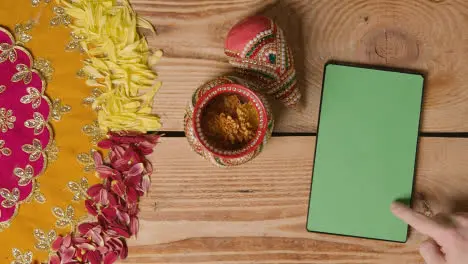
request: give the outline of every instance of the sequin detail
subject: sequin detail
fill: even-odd
[[[40,190],[40,186],[39,181],[38,183],[36,179],[34,186],[34,188],[33,190],[31,199],[32,199],[37,202],[41,204],[45,203],[46,202],[46,198],[42,192]]]
[[[20,192],[18,188],[13,188],[13,190],[11,191],[7,189],[3,188],[1,189],[0,190],[0,196],[4,198],[4,199],[1,204],[2,206],[6,208],[10,208],[16,205],[18,202],[20,196]]]
[[[54,140],[46,147],[45,151],[49,163],[55,162],[58,158],[59,152],[60,151],[57,145],[55,140]]]
[[[53,11],[55,14],[55,16],[51,19],[50,24],[52,26],[57,26],[62,24],[66,26],[70,24],[71,22],[71,17],[67,14],[66,13],[64,8],[57,6],[56,5],[53,9]]]
[[[29,84],[31,82],[32,78],[32,72],[30,68],[24,64],[18,64],[17,66],[16,64],[16,69],[18,72],[13,75],[11,79],[12,82],[18,82],[22,80],[25,84]]]
[[[23,24],[16,24],[15,27],[14,31],[15,33],[15,37],[18,42],[18,44],[24,44],[28,42],[32,39],[32,35],[31,37],[30,32],[32,29],[34,24],[33,21],[29,21]]]
[[[11,223],[9,220],[8,222],[4,222],[0,223],[0,232],[2,232],[10,227]]]
[[[96,150],[91,150],[89,154],[87,153],[81,153],[77,155],[77,159],[80,164],[84,166],[83,167],[84,172],[88,173],[94,170],[95,169],[95,165],[93,157],[94,155],[94,151]]]
[[[80,43],[85,40],[85,37],[80,36],[73,32],[71,32],[71,38],[70,42],[66,45],[65,50],[71,52],[69,51],[79,50],[81,53],[83,50]]]
[[[92,106],[94,102],[95,102],[97,98],[103,94],[102,90],[98,89],[100,88],[95,88],[91,91],[91,95],[83,99],[83,104],[87,105]]]
[[[76,182],[70,181],[67,186],[68,186],[69,189],[74,195],[72,200],[77,202],[81,200],[85,200],[88,199],[87,191],[89,187],[87,178],[83,177],[80,182]]]
[[[12,153],[11,149],[10,149],[7,147],[5,147],[5,142],[4,140],[0,140],[0,156],[10,156]]]
[[[42,154],[43,150],[41,142],[37,139],[33,139],[33,140],[32,144],[26,144],[22,146],[22,149],[24,152],[29,154],[29,161],[33,162],[38,160]]]
[[[60,121],[62,117],[62,115],[70,112],[71,111],[71,107],[68,105],[63,105],[60,99],[54,99],[52,103],[51,116],[54,121]]]
[[[37,109],[41,104],[42,93],[37,90],[37,89],[33,87],[29,87],[26,89],[28,94],[20,98],[20,102],[24,104],[28,104],[31,103],[33,109]]]
[[[37,241],[35,245],[35,248],[39,250],[48,251],[51,249],[51,245],[57,237],[57,233],[55,230],[51,230],[47,233],[40,229],[35,229],[34,232],[34,236]]]
[[[0,57],[0,63],[4,62],[7,60],[8,60],[13,63],[14,62],[16,61],[17,57],[17,53],[15,49],[14,50],[14,46],[7,43],[1,43],[0,46],[0,52],[1,50]]]
[[[18,185],[21,186],[25,186],[29,184],[33,179],[34,175],[34,170],[32,166],[28,164],[24,169],[20,168],[15,168],[13,172],[15,176],[16,176],[19,178]]]
[[[50,82],[52,80],[54,72],[55,71],[50,61],[43,58],[39,58],[34,61],[33,68],[39,71],[39,72],[46,80]]]
[[[26,128],[33,128],[34,130],[34,135],[38,135],[42,133],[46,124],[46,120],[45,122],[43,115],[38,112],[34,112],[33,115],[33,119],[26,120],[24,124]]]
[[[39,5],[41,2],[41,0],[31,0],[31,3],[33,7],[35,7],[39,6]],[[47,4],[50,3],[51,0],[43,0],[43,2]]]
[[[53,214],[57,219],[55,223],[56,227],[61,228],[66,228],[68,225],[70,228],[70,230],[74,230],[75,224],[76,226],[75,213],[74,208],[70,205],[69,205],[64,209],[63,209],[59,207],[55,207],[51,210]]]
[[[16,121],[16,117],[13,115],[13,111],[10,109],[8,110],[4,108],[0,108],[0,126],[1,132],[6,133],[9,129],[13,129],[14,127],[14,122]]]
[[[83,133],[89,137],[90,137],[91,142],[94,146],[106,136],[102,131],[97,121],[94,121],[92,124],[86,125],[82,128]]]
[[[13,247],[12,252],[14,259],[11,263],[12,264],[32,264],[32,261],[33,255],[31,251],[27,251],[24,253],[23,253],[18,249]]]

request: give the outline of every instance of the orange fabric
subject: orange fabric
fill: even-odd
[[[96,118],[91,108],[82,103],[83,99],[91,94],[91,88],[86,85],[84,80],[77,78],[76,73],[82,66],[82,56],[77,52],[65,52],[65,46],[70,40],[70,30],[63,25],[52,27],[49,22],[55,15],[52,9],[55,5],[53,0],[48,5],[42,0],[39,6],[33,7],[30,0],[15,0],[13,1],[0,1],[0,25],[9,28],[12,33],[16,24],[37,20],[31,32],[32,39],[24,45],[30,51],[34,58],[45,58],[51,62],[55,72],[46,89],[46,93],[52,100],[59,99],[65,104],[71,106],[71,112],[63,114],[60,121],[51,121],[56,142],[59,149],[58,158],[55,162],[50,163],[44,174],[37,179],[40,184],[40,190],[46,198],[46,202],[41,204],[34,201],[20,205],[18,215],[11,221],[11,225],[0,233],[0,240],[3,244],[0,248],[0,263],[9,263],[14,260],[12,249],[17,248],[23,253],[31,250],[33,254],[33,261],[46,262],[48,257],[48,252],[35,249],[36,240],[33,233],[35,229],[40,229],[47,233],[53,229],[59,234],[64,234],[72,231],[69,227],[60,229],[56,227],[55,223],[57,219],[52,213],[52,208],[57,207],[64,208],[71,204],[75,210],[75,219],[86,216],[83,200],[72,202],[73,194],[66,185],[71,181],[80,182],[81,177],[87,177],[90,186],[100,181],[93,173],[85,173],[82,166],[77,160],[77,154],[82,153],[88,153],[93,147],[89,137],[82,132],[82,127],[93,122]]]

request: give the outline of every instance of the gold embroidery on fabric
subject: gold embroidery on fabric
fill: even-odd
[[[34,128],[34,135],[38,135],[42,133],[46,124],[46,120],[45,122],[43,115],[38,112],[34,112],[33,115],[33,119],[26,120],[24,123],[25,127],[30,128]]]
[[[13,188],[12,192],[7,189],[3,188],[1,189],[0,190],[0,197],[1,195],[4,199],[1,204],[2,206],[6,208],[10,208],[16,205],[18,202],[20,196],[20,192],[18,188]]]
[[[34,176],[34,170],[32,166],[28,164],[24,169],[17,167],[19,168],[15,168],[13,172],[15,176],[16,176],[19,178],[18,185],[21,186],[25,186],[29,184],[32,180]]]
[[[47,233],[40,229],[35,229],[34,232],[34,236],[37,241],[35,245],[36,249],[45,251],[49,251],[51,247],[51,245],[55,240],[57,237],[57,232],[54,230],[52,230]]]
[[[32,144],[26,144],[22,146],[22,150],[30,155],[29,157],[29,161],[33,161],[31,162],[38,160],[42,154],[43,151],[41,142],[37,139],[33,139],[33,140]]]
[[[19,249],[13,247],[12,252],[14,259],[11,263],[12,264],[31,264],[32,262],[33,255],[31,251],[27,251],[23,254]]]
[[[83,133],[87,135],[90,139],[92,144],[95,145],[105,137],[105,135],[99,127],[99,125],[97,121],[94,121],[92,124],[86,125],[82,128]]]
[[[43,58],[39,58],[34,61],[34,63],[33,68],[39,71],[42,76],[48,81],[50,82],[52,80],[54,71],[55,71],[50,61]]]
[[[4,140],[0,140],[0,157],[1,155],[6,156],[10,156],[12,153],[11,149],[10,149],[6,147],[5,146],[5,142]]]
[[[103,94],[102,90],[101,90],[98,88],[94,88],[91,93],[92,94],[84,99],[83,100],[83,104],[87,105],[92,106],[96,99]],[[99,106],[97,110],[99,110],[100,107]]]
[[[31,82],[32,78],[32,72],[30,68],[24,64],[17,64],[16,66],[16,70],[19,71],[13,75],[11,79],[12,82],[18,82],[22,79],[25,84],[29,84]]]
[[[39,5],[41,1],[42,0],[31,0],[32,6],[35,7],[39,6]],[[48,4],[48,2],[49,4],[51,0],[44,0],[44,3]]]
[[[39,92],[36,88],[32,87],[28,87],[27,90],[27,92],[28,94],[20,98],[20,102],[24,104],[28,104],[31,103],[33,109],[37,109],[40,106],[41,102],[42,93]]]
[[[58,159],[59,149],[57,145],[55,140],[54,140],[46,147],[45,152],[47,156],[49,164],[50,163],[54,162]]]
[[[76,76],[81,79],[85,79],[87,76],[87,75],[83,68],[79,69],[76,73]]]
[[[31,29],[33,28],[34,23],[33,21],[29,21],[23,24],[16,24],[15,27],[14,32],[15,30],[15,37],[19,45],[20,44],[24,44],[28,42],[32,39],[32,36],[30,34]]]
[[[52,110],[51,108],[52,113],[51,115],[53,120],[57,121],[60,121],[62,117],[63,114],[68,113],[71,111],[71,107],[68,105],[63,105],[60,99],[56,98],[58,99],[54,99],[52,103]]]
[[[80,43],[86,38],[82,36],[78,36],[76,33],[72,32],[71,33],[71,38],[70,42],[66,45],[65,49],[66,51],[70,51],[79,50],[81,53],[83,50],[80,44]]]
[[[0,108],[0,124],[1,132],[5,133],[9,130],[7,129],[13,129],[14,127],[14,122],[16,121],[16,117],[13,115],[13,111],[10,109],[8,110],[4,108]]]
[[[9,222],[4,222],[0,223],[0,232],[2,232],[7,229],[9,228],[11,223]]]
[[[89,154],[87,153],[81,153],[77,155],[77,158],[78,162],[82,164],[84,168],[83,167],[84,172],[88,173],[94,170],[95,168],[94,157],[93,159],[95,150],[91,150]]]
[[[83,177],[79,183],[77,182],[70,181],[67,186],[74,195],[72,200],[77,202],[81,200],[86,200],[88,197],[87,193],[88,187],[89,187],[87,178]]]
[[[40,186],[39,181],[38,183],[36,179],[34,186],[33,193],[31,198],[29,201],[33,199],[37,202],[41,204],[45,203],[46,201],[46,199],[44,195],[40,190]]]
[[[0,85],[0,95],[2,93],[6,90],[6,86],[4,85]]]
[[[53,11],[55,14],[55,16],[51,19],[50,24],[52,26],[57,26],[62,24],[66,26],[70,24],[71,22],[71,17],[67,14],[66,13],[64,8],[57,6],[56,5],[53,9]]]
[[[7,43],[1,43],[0,46],[0,52],[1,50],[0,57],[0,64],[8,59],[12,63],[16,61],[17,57],[17,53],[14,47],[14,45],[11,45]]]
[[[51,209],[53,214],[57,219],[55,223],[56,227],[61,228],[66,228],[68,225],[70,228],[70,230],[74,230],[74,228],[76,224],[76,220],[74,219],[75,215],[74,208],[70,205],[68,205],[65,210],[59,207],[55,207]]]

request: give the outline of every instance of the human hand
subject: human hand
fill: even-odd
[[[421,233],[430,237],[427,241],[423,242],[420,247],[420,252],[427,264],[468,264],[468,213],[451,215],[437,215],[441,217],[430,218],[414,211],[402,204],[394,202],[390,208],[393,214],[408,224]],[[436,219],[443,219],[447,220],[443,222]]]

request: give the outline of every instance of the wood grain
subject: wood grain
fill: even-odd
[[[422,263],[417,251],[418,244],[425,238],[412,231],[408,243],[402,244],[311,233],[306,232],[305,225],[313,161],[314,137],[277,137],[272,139],[262,154],[251,163],[238,168],[226,169],[215,168],[191,152],[185,138],[164,138],[151,157],[155,170],[150,193],[141,203],[141,231],[138,239],[129,241],[130,253],[126,263],[332,263],[412,263]],[[468,139],[442,138],[422,138],[420,146],[415,195],[415,207],[421,211],[438,212],[466,208],[468,198],[466,194],[468,187]],[[429,209],[423,206],[423,201],[428,201]]]
[[[287,110],[277,104],[275,112],[277,117],[276,132],[316,132],[323,69],[325,62],[332,60],[415,69],[428,74],[423,117],[423,132],[467,132],[468,100],[468,67],[465,63],[468,57],[468,1],[462,0],[268,0],[130,0],[138,14],[150,20],[158,30],[158,36],[148,36],[150,47],[163,49],[166,55],[156,69],[165,83],[155,101],[155,113],[162,114],[165,131],[182,131],[183,112],[193,90],[207,80],[232,70],[223,52],[224,39],[230,27],[244,17],[255,14],[262,14],[275,18],[284,29],[295,54],[300,86],[304,95],[302,106],[299,110]]]

